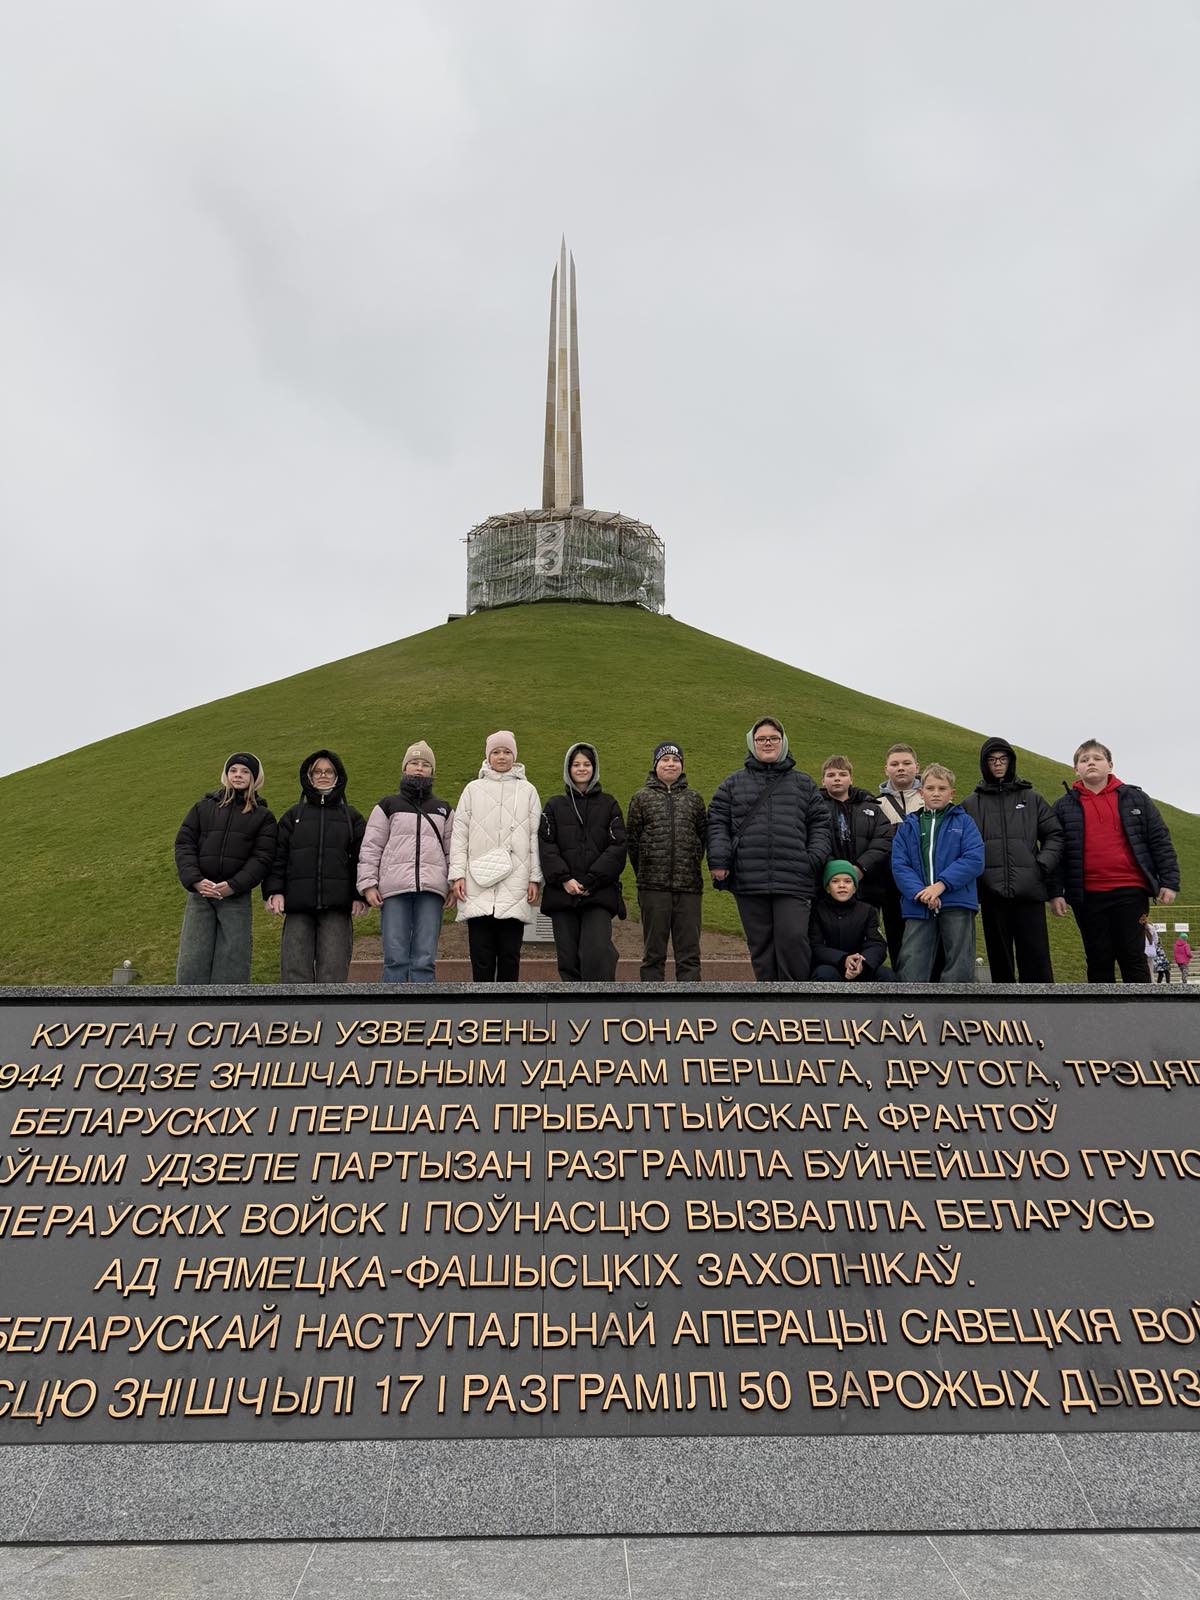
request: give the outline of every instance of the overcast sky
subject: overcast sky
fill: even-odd
[[[1200,509],[1200,7],[1180,0],[926,0],[407,4],[400,0],[12,0],[0,10],[0,493],[5,555],[5,771],[22,767],[129,726],[435,625],[465,602],[464,533],[486,515],[539,500],[548,282],[563,229],[578,261],[586,501],[647,518],[667,543],[667,609],[678,618],[807,669],[1065,758],[1084,734],[1109,741],[1120,773],[1197,810],[1197,537]]]

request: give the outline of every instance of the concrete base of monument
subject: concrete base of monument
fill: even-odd
[[[1037,1600],[1124,1600],[1131,1596],[1153,1596],[1155,1600],[1196,1600],[1200,1535],[1093,1532],[1084,1534],[931,1534],[925,1535],[547,1539],[191,1544],[27,1545],[0,1547],[0,1600],[192,1600],[219,1594],[222,1600],[348,1600],[421,1595],[426,1600],[723,1600],[742,1595],[799,1600]]]
[[[704,982],[754,982],[754,975],[743,938],[705,928],[701,935],[701,959]],[[438,983],[468,983],[471,979],[471,965],[468,951],[467,922],[447,922],[443,928],[438,948],[437,975]],[[638,982],[643,951],[642,926],[633,917],[612,922],[612,939],[618,955],[617,982]],[[522,946],[521,979],[527,983],[557,983],[558,975],[553,939],[535,941],[529,940]],[[349,980],[355,983],[379,982],[382,975],[382,948],[379,936],[366,936],[355,941]],[[669,957],[665,967],[666,980],[675,981],[674,961]],[[548,931],[549,919],[541,918],[538,925]]]
[[[1106,1529],[1193,1529],[1200,1525],[1200,1435],[1183,1433],[921,1436],[450,1440],[387,1442],[0,1446],[0,1540],[12,1542],[204,1541],[559,1537]]]

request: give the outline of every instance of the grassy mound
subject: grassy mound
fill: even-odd
[[[797,762],[811,773],[834,750],[850,757],[862,787],[875,788],[887,744],[905,738],[924,759],[942,759],[958,773],[960,799],[978,780],[978,733],[869,697],[664,617],[624,608],[547,604],[479,614],[135,729],[0,780],[4,849],[0,979],[7,984],[90,984],[107,982],[112,968],[128,957],[147,982],[171,982],[183,897],[172,863],[175,831],[190,803],[216,783],[224,758],[234,749],[253,749],[265,763],[265,794],[277,814],[298,798],[298,763],[312,749],[329,744],[348,764],[350,798],[364,813],[398,782],[402,751],[415,737],[427,738],[438,756],[436,790],[451,802],[478,770],[485,734],[500,725],[516,731],[520,756],[543,797],[560,789],[563,753],[572,740],[587,739],[599,749],[602,781],[624,803],[645,778],[654,744],[665,737],[683,743],[689,780],[705,797],[743,759],[745,729],[766,712],[784,721]],[[1182,860],[1185,888],[1200,880],[1200,817],[1163,807]],[[269,982],[278,975],[279,921],[256,909],[254,976]],[[1053,800],[1070,771],[1065,765],[1019,750],[1020,771]],[[1051,928],[1056,970],[1062,980],[1083,976],[1077,936],[1070,920]],[[738,932],[731,896],[705,895],[705,924]],[[378,933],[377,912],[357,923],[359,934]]]

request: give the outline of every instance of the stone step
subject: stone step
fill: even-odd
[[[703,961],[703,977],[705,981],[754,982],[754,975],[749,959],[708,958]],[[522,982],[541,983],[558,981],[557,965],[552,955],[526,953],[522,955],[520,972]],[[437,960],[436,981],[440,983],[469,983],[472,979],[469,959],[450,957]],[[379,959],[356,957],[351,963],[348,978],[350,983],[379,983],[382,979],[382,963]],[[616,982],[639,982],[640,966],[636,960],[620,959],[617,967]],[[665,971],[666,981],[674,981],[674,962],[668,959]]]

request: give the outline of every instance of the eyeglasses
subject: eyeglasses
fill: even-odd
[[[778,734],[771,736],[756,736],[753,742],[757,745],[772,746],[781,744],[781,738]]]
[[[337,777],[336,770],[330,767],[314,767],[311,771],[311,775],[315,777]]]

